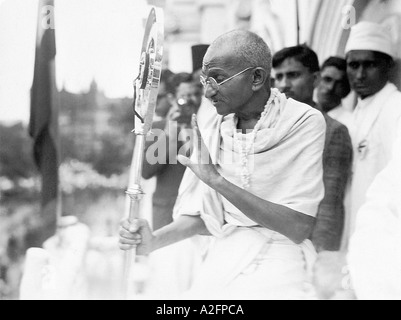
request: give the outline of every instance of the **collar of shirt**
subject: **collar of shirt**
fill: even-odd
[[[358,102],[354,112],[354,121],[357,122],[363,121],[367,114],[364,109],[365,109],[372,104],[379,95],[384,94],[389,88],[390,83],[387,83],[385,87],[381,90],[375,94],[371,96],[364,99],[358,98]]]

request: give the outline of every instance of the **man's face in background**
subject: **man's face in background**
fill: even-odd
[[[196,83],[188,83],[184,82],[186,83],[182,83],[177,87],[176,92],[176,100],[184,100],[195,107],[195,108],[199,108],[201,104],[202,100],[203,91],[201,85]]]
[[[275,68],[274,69],[275,87],[277,88],[289,98],[295,99],[297,101],[309,104],[313,101],[313,96],[317,78],[316,74],[312,72],[300,62],[293,58],[289,58],[284,60],[282,64]]]
[[[346,72],[342,71],[337,68],[333,66],[329,66],[322,69],[320,80],[317,89],[317,98],[320,106],[322,107],[323,111],[328,112],[333,109],[337,107],[341,104],[343,98],[345,98],[349,91],[348,88],[348,81]]]
[[[347,56],[347,73],[352,88],[357,93],[360,98],[364,99],[374,95],[383,89],[388,82],[390,77],[390,68],[386,61],[373,51],[350,51]]]
[[[176,88],[175,104],[181,114],[177,121],[181,123],[190,123],[193,114],[197,113],[200,107],[202,102],[203,90],[201,85],[194,82],[183,82]]]

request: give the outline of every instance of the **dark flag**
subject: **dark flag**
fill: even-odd
[[[29,130],[34,142],[34,158],[42,177],[42,210],[40,222],[41,226],[31,240],[31,244],[37,246],[42,245],[42,242],[55,233],[58,213],[58,200],[59,196],[58,187],[58,171],[59,163],[57,147],[58,137],[58,113],[57,92],[55,78],[55,59],[56,53],[54,19],[54,0],[40,0],[37,27],[36,50],[33,83],[31,93],[31,109]]]

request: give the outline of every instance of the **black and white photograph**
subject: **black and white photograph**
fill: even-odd
[[[322,301],[401,300],[401,0],[0,0],[0,301],[121,300],[135,302],[135,308],[152,317],[252,316],[251,301]]]

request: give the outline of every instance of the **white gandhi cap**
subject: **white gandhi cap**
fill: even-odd
[[[395,48],[392,41],[391,34],[390,30],[386,27],[380,24],[369,22],[361,22],[352,27],[350,37],[346,46],[345,50],[347,55],[350,51],[365,50],[374,51],[384,53],[394,58],[396,57]]]

